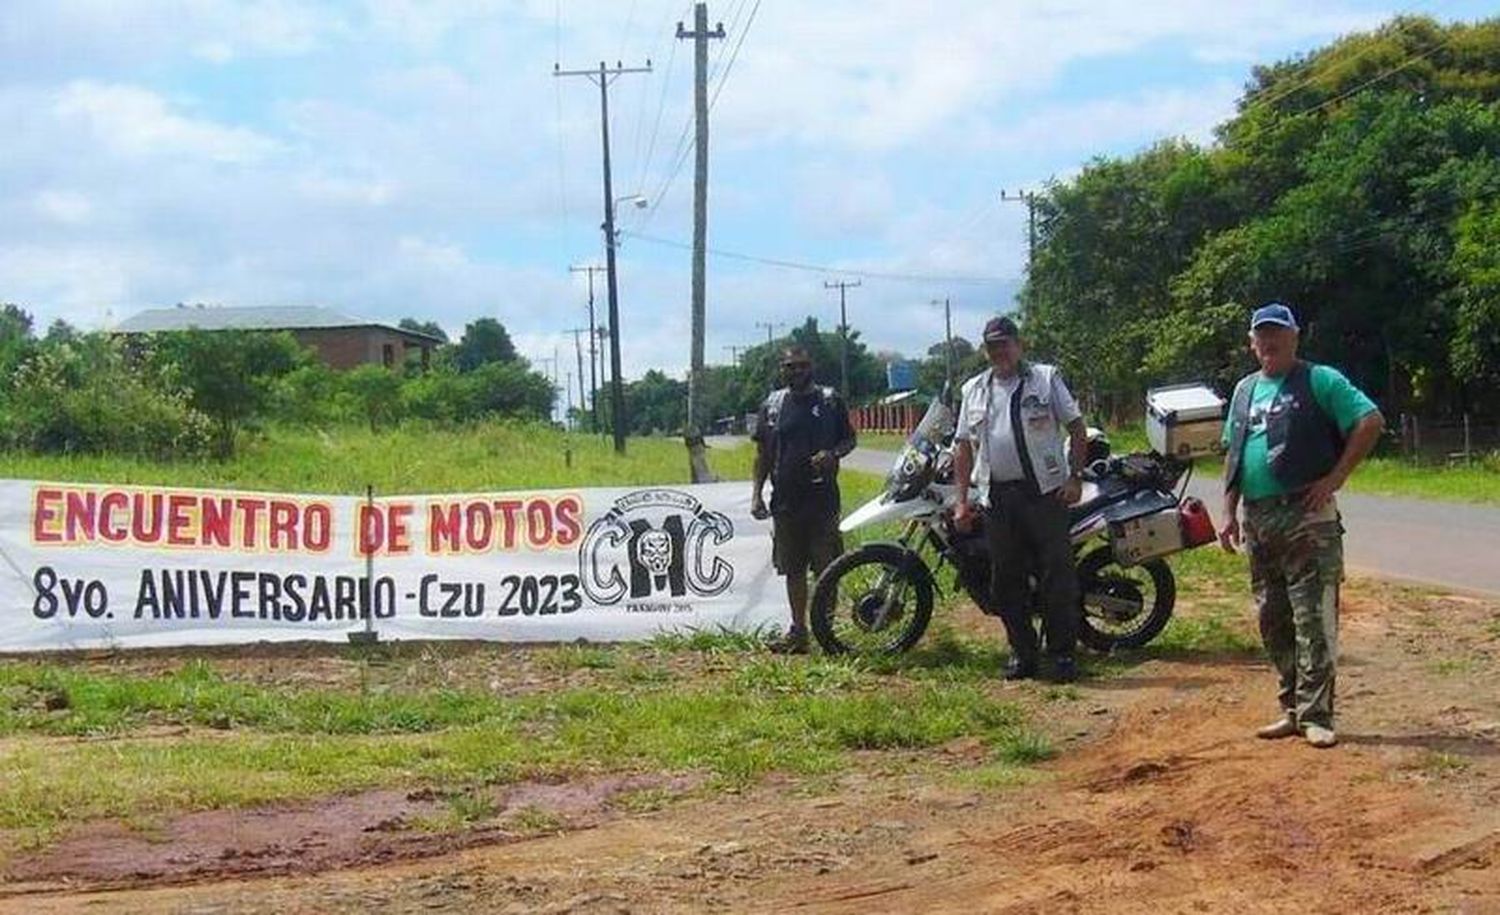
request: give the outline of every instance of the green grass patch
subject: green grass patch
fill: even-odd
[[[1461,658],[1446,658],[1430,663],[1429,668],[1432,672],[1441,676],[1466,676],[1477,672],[1481,665],[1477,659],[1469,657]]]
[[[756,657],[729,675],[666,689],[581,689],[512,698],[468,690],[374,691],[269,688],[224,680],[206,663],[191,663],[172,675],[147,677],[92,673],[51,665],[20,663],[0,666],[7,704],[7,741],[0,750],[7,777],[0,785],[0,828],[42,831],[85,820],[254,804],[390,785],[457,791],[444,822],[465,823],[487,815],[461,793],[465,788],[526,777],[562,777],[581,772],[704,772],[719,787],[742,786],[774,770],[801,776],[831,775],[847,768],[846,753],[856,750],[912,750],[938,746],[960,737],[978,737],[1001,760],[1022,763],[1046,757],[1050,750],[1016,707],[964,682],[881,680],[855,664]],[[225,728],[172,739],[133,739],[132,730],[162,723]],[[51,735],[110,734],[113,740],[59,741]],[[66,701],[36,701],[55,689]]]
[[[107,481],[116,483],[239,488],[360,495],[369,484],[379,495],[679,483],[691,480],[686,448],[678,438],[631,438],[624,456],[614,454],[611,441],[601,436],[564,432],[547,425],[486,422],[451,428],[412,423],[376,434],[361,426],[316,430],[274,426],[246,437],[232,460],[159,462],[105,455],[36,455],[0,452],[0,477],[65,481]],[[750,479],[753,448],[742,446],[709,452],[713,472],[726,479]]]

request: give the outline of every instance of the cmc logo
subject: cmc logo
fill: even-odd
[[[725,591],[733,581],[734,567],[716,551],[734,537],[734,523],[724,514],[707,509],[695,497],[676,490],[650,489],[633,492],[617,500],[608,512],[591,524],[579,549],[580,578],[590,599],[598,605],[613,605],[628,596],[638,600],[659,595],[712,597]]]

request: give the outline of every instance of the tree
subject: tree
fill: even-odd
[[[358,409],[367,422],[372,433],[395,422],[400,417],[402,404],[402,380],[395,372],[380,365],[365,364],[346,372],[342,379],[344,390],[354,401]]]
[[[449,339],[446,333],[439,324],[433,321],[427,321],[423,322],[411,317],[406,317],[399,320],[398,328],[428,335],[436,338],[444,343],[448,343]]]
[[[310,356],[289,333],[234,330],[207,331],[193,329],[156,335],[159,355],[176,373],[181,386],[188,391],[191,404],[214,422],[216,451],[222,459],[232,456],[238,431],[242,425],[263,415],[277,379],[303,364]]]
[[[0,389],[3,389],[14,371],[31,352],[35,341],[33,335],[33,317],[17,305],[7,303],[0,306]]]
[[[508,332],[498,320],[486,317],[467,324],[463,334],[454,349],[454,363],[459,370],[465,372],[473,371],[486,364],[514,362],[518,357]]]

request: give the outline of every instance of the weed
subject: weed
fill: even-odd
[[[1460,676],[1475,673],[1480,666],[1478,661],[1470,656],[1462,658],[1446,658],[1431,663],[1428,668],[1434,673],[1444,676]]]
[[[618,662],[618,652],[612,648],[587,645],[571,645],[537,653],[538,664],[548,670],[559,673],[564,673],[580,669],[599,670],[614,668]]]
[[[735,630],[722,627],[711,628],[686,627],[659,633],[650,643],[651,647],[664,652],[679,652],[690,651],[710,653],[741,653],[764,650],[769,633],[761,629],[750,631]]]
[[[562,829],[564,822],[561,817],[554,813],[535,806],[527,806],[513,814],[508,820],[509,825],[518,831],[529,834],[538,834],[558,832]]]

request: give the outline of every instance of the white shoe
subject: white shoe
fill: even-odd
[[[1321,749],[1330,748],[1337,744],[1337,738],[1334,730],[1318,725],[1307,725],[1303,731],[1304,737],[1311,746]]]
[[[1261,727],[1255,732],[1257,737],[1263,739],[1276,739],[1288,737],[1299,734],[1300,730],[1292,716],[1285,716],[1271,724]]]

